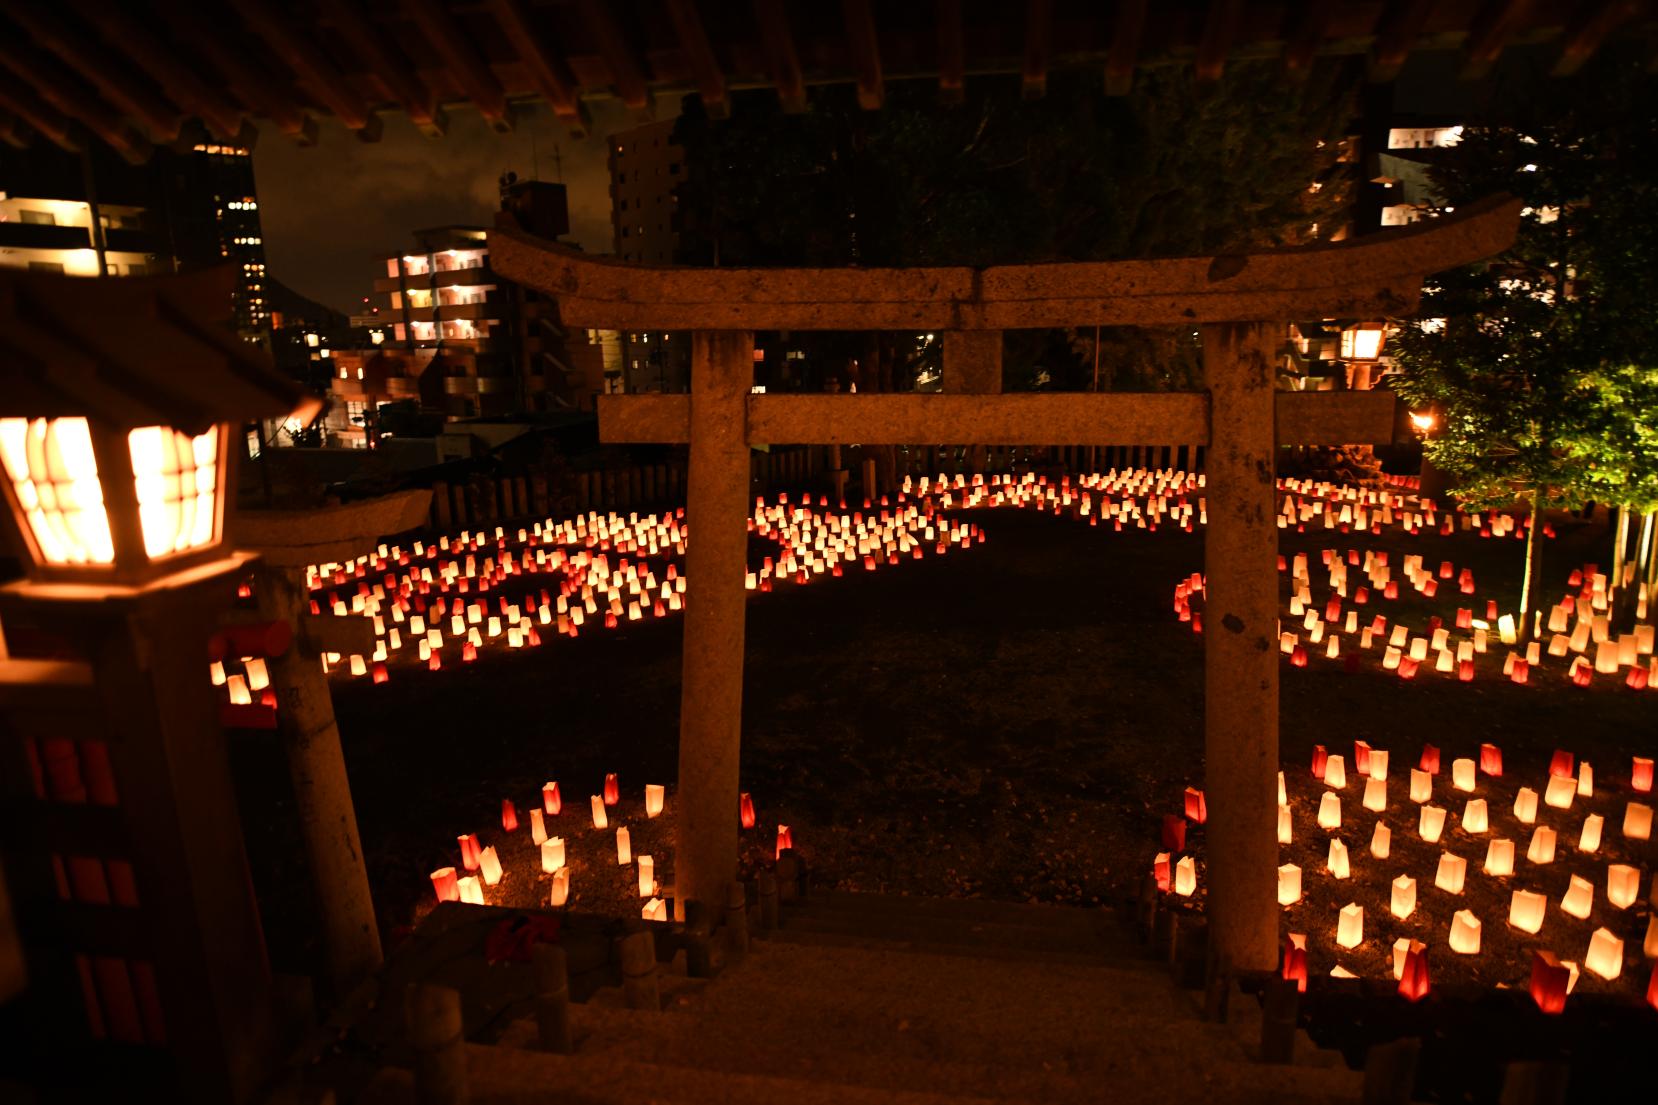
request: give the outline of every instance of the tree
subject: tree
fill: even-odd
[[[1611,447],[1607,438],[1633,446],[1646,439],[1633,398],[1647,377],[1637,364],[1650,363],[1658,237],[1649,227],[1656,145],[1651,81],[1630,65],[1616,59],[1574,81],[1506,104],[1487,124],[1469,127],[1431,172],[1444,208],[1506,190],[1526,202],[1515,246],[1497,259],[1442,275],[1426,286],[1418,321],[1405,327],[1397,339],[1398,390],[1408,401],[1437,415],[1437,430],[1426,442],[1427,457],[1458,480],[1455,497],[1478,509],[1525,503],[1530,519],[1520,611],[1522,641],[1530,635],[1540,578],[1539,516],[1548,507],[1575,506],[1615,488],[1632,494],[1654,481],[1653,449]]]

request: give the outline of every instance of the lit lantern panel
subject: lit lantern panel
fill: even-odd
[[[217,539],[219,527],[217,463],[219,431],[215,428],[194,438],[165,427],[142,427],[129,433],[129,444],[146,555],[153,559],[210,545]]]
[[[37,419],[0,418],[0,456],[44,562],[59,565],[113,564],[114,551],[88,424],[84,418]]]

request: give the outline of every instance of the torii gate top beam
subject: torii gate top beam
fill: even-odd
[[[501,276],[557,297],[565,324],[608,329],[788,330],[988,330],[1093,325],[1169,325],[1407,314],[1416,308],[1424,276],[1498,254],[1513,244],[1521,202],[1500,194],[1437,218],[1349,242],[1210,257],[1001,266],[893,269],[710,269],[627,264],[587,255],[520,232],[496,229],[490,236],[491,267]]]

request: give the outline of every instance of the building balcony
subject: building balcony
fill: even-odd
[[[389,377],[387,381],[387,395],[393,399],[419,399],[419,379],[415,377]]]
[[[387,293],[401,290],[405,286],[414,289],[433,287],[472,286],[497,283],[499,279],[487,265],[468,268],[441,270],[431,274],[422,273],[409,275],[403,280],[392,276],[377,278],[373,283],[374,291]]]
[[[0,222],[0,247],[35,249],[91,249],[91,242],[87,227],[9,222]]]
[[[495,321],[500,314],[500,305],[486,302],[441,304],[434,306],[421,307],[409,306],[408,319],[418,322],[447,321]],[[402,309],[397,309],[393,313],[396,317],[395,321],[402,321]]]

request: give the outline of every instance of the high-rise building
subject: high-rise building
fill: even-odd
[[[0,148],[0,264],[84,276],[182,272],[222,263],[235,265],[237,277],[230,310],[238,332],[249,341],[265,341],[269,327],[266,266],[250,150],[242,147],[203,144],[185,152],[159,148],[143,166],[129,165],[100,144],[79,155],[42,147],[23,152]]]
[[[587,334],[568,335],[559,323],[554,300],[499,278],[489,264],[488,229],[476,226],[448,226],[416,231],[414,248],[382,256],[372,296],[350,322],[370,339],[363,348],[328,350],[332,366],[329,390],[335,401],[326,426],[334,442],[359,448],[374,445],[380,406],[405,400],[446,420],[517,415],[590,406],[592,394],[602,389],[603,368],[598,348],[587,343]],[[569,229],[563,185],[509,178],[502,180],[502,207],[496,222],[554,240]]]
[[[614,253],[622,261],[647,264],[671,264],[678,261],[680,219],[675,188],[685,179],[685,150],[673,142],[674,120],[667,120],[644,125],[610,136],[608,153]],[[687,334],[626,331],[608,338],[614,350],[608,359],[619,369],[613,380],[629,392],[686,390],[690,348]]]

